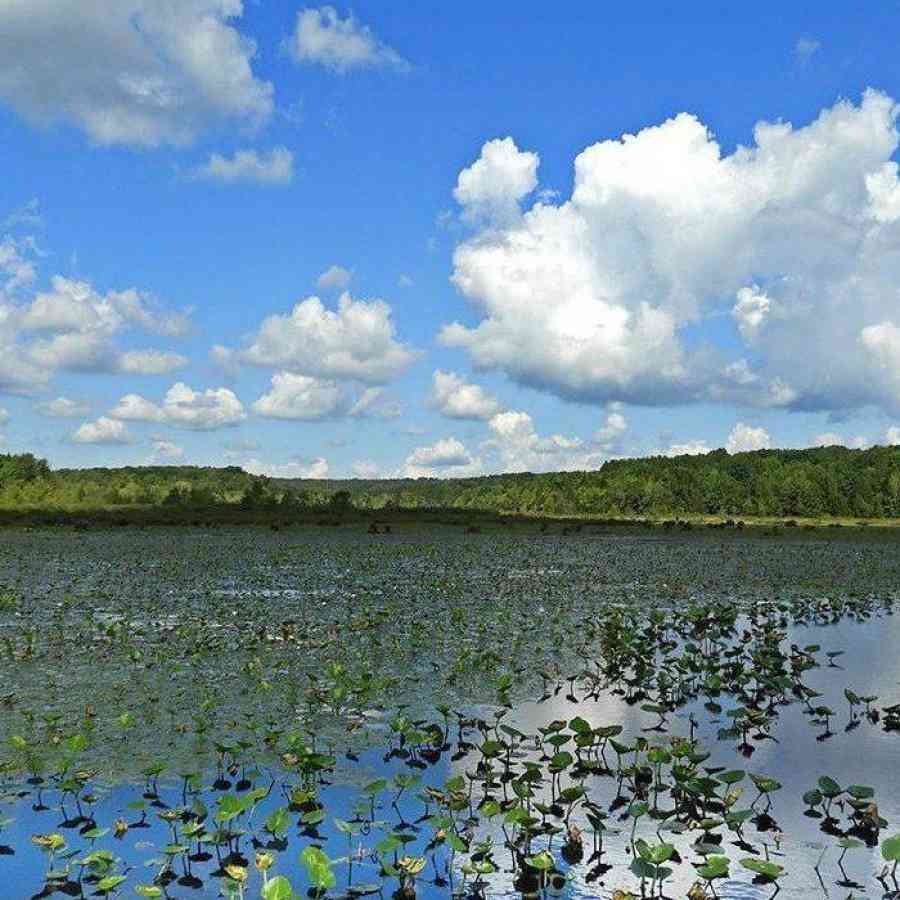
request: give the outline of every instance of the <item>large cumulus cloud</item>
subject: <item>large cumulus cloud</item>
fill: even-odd
[[[755,128],[752,144],[725,155],[706,125],[685,112],[659,125],[590,146],[576,157],[573,192],[566,202],[522,204],[534,187],[534,154],[521,152],[510,139],[486,144],[481,159],[460,175],[456,196],[467,218],[481,225],[455,249],[453,280],[480,319],[473,325],[450,323],[440,333],[444,344],[464,348],[477,368],[502,370],[518,382],[578,401],[653,404],[705,401],[812,410],[845,410],[873,404],[895,414],[900,409],[900,183],[893,155],[898,147],[897,104],[883,93],[867,91],[858,104],[842,100],[803,127],[761,121]]]
[[[296,374],[319,378],[353,380],[369,384],[382,384],[401,375],[419,356],[418,352],[397,339],[390,306],[382,300],[356,300],[345,292],[340,296],[337,311],[328,309],[317,296],[310,297],[297,303],[288,315],[274,314],[266,317],[246,348],[238,353],[223,347],[214,348],[214,358],[222,365],[236,360],[255,366],[275,368]]]

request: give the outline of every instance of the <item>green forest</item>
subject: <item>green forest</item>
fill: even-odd
[[[266,509],[323,511],[459,510],[540,516],[635,517],[721,516],[726,517],[823,517],[900,518],[900,447],[876,447],[864,450],[831,447],[800,450],[767,450],[735,454],[720,450],[703,455],[612,460],[595,471],[540,474],[517,473],[463,479],[309,480],[271,479],[246,473],[238,467],[161,466],[51,470],[46,462],[30,454],[0,455],[0,510],[82,512],[156,508],[185,509]]]

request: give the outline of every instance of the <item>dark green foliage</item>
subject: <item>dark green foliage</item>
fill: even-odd
[[[26,455],[0,455],[0,507],[8,510],[73,511],[88,511],[162,506],[168,509],[189,508],[206,508],[222,504],[233,504],[252,509],[266,508],[279,502],[285,490],[273,488],[269,479],[251,475],[235,466],[221,468],[182,466],[161,466],[51,470],[45,461]]]
[[[465,509],[536,515],[633,516],[673,517],[690,515],[804,517],[900,517],[900,447],[877,447],[866,450],[831,447],[801,450],[768,450],[731,455],[722,449],[704,455],[613,460],[596,471],[539,474],[521,473],[462,479],[426,479],[322,481],[282,481],[277,483],[314,494],[348,493],[357,509]]]
[[[465,510],[537,516],[651,517],[658,519],[708,515],[723,517],[823,517],[900,518],[900,447],[876,447],[866,450],[829,447],[800,450],[768,450],[730,455],[722,449],[704,455],[613,460],[594,471],[537,474],[519,473],[460,479],[312,480],[270,479],[249,474],[235,466],[220,468],[186,466],[105,468],[51,471],[46,462],[31,455],[0,455],[0,507],[7,510],[68,511],[122,510],[159,507],[171,511],[227,506],[240,511],[324,511],[334,515],[357,510]]]

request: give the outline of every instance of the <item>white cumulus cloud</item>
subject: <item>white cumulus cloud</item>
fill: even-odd
[[[336,311],[327,308],[318,297],[310,297],[297,303],[289,314],[267,316],[247,348],[237,354],[240,360],[251,365],[281,369],[292,373],[321,378],[356,380],[370,384],[380,384],[396,378],[416,360],[418,352],[398,340],[389,305],[381,300],[355,300],[347,292],[340,297]]]
[[[132,439],[124,422],[103,416],[92,422],[84,422],[71,436],[71,440],[76,443],[90,444],[121,445],[131,443]]]
[[[607,416],[605,421],[598,429],[594,436],[594,442],[604,450],[613,452],[619,449],[622,440],[628,429],[628,422],[620,410],[615,407]]]
[[[508,220],[516,218],[519,211],[519,202],[536,188],[539,159],[536,153],[520,151],[511,137],[489,141],[484,144],[478,160],[460,173],[454,193],[454,197],[470,218],[484,217],[488,219]]]
[[[487,420],[501,411],[501,404],[478,385],[466,382],[461,376],[454,372],[438,370],[433,373],[432,387],[429,399],[429,404],[447,418],[479,420]]]
[[[884,163],[881,167],[866,175],[865,182],[872,216],[877,221],[884,224],[889,224],[900,220],[900,179],[898,179],[898,164],[892,161]]]
[[[174,427],[192,430],[210,430],[237,425],[247,417],[240,400],[229,388],[221,388],[196,391],[179,381],[168,390],[161,404],[157,404],[137,394],[128,394],[122,397],[110,412],[110,416],[117,420],[147,421],[167,424]]]
[[[347,288],[353,276],[352,271],[336,264],[331,266],[318,277],[316,283],[319,288],[325,290],[342,290]]]
[[[466,213],[475,210],[488,219],[455,248],[453,281],[479,318],[475,325],[447,324],[439,336],[445,345],[464,349],[477,368],[502,371],[521,384],[581,402],[602,403],[616,400],[647,405],[688,402],[735,403],[811,411],[849,410],[873,404],[890,413],[900,412],[900,368],[894,336],[900,292],[900,179],[892,156],[898,148],[897,104],[883,93],[867,91],[858,104],[841,100],[802,128],[783,122],[758,122],[751,143],[725,155],[707,126],[686,112],[657,125],[588,147],[575,158],[573,191],[567,200],[538,199],[520,211],[523,198],[537,187],[536,156],[519,150],[511,139],[487,144],[477,162],[462,172],[455,195]],[[751,352],[730,350],[715,332],[728,317]],[[706,339],[684,341],[686,328]]]
[[[295,29],[288,43],[290,53],[296,62],[319,64],[341,73],[354,69],[377,67],[389,67],[405,72],[410,66],[396,51],[379,40],[369,27],[361,23],[350,13],[343,19],[334,7],[327,6],[303,9],[297,15]]]
[[[185,453],[183,448],[173,442],[163,439],[152,439],[151,444],[153,451],[148,461],[148,465],[180,461],[184,458]]]
[[[243,469],[252,474],[278,478],[323,479],[327,477],[329,472],[329,465],[327,459],[319,457],[306,461],[294,461],[282,464],[276,463],[268,463],[255,458],[245,460],[242,464]]]
[[[671,444],[665,452],[665,455],[669,457],[675,457],[687,455],[705,455],[712,450],[705,441],[700,439],[695,439],[684,442]]]
[[[752,343],[763,326],[771,310],[771,299],[754,287],[742,287],[737,293],[737,301],[734,306],[732,312],[741,334],[748,343]],[[741,361],[746,365],[746,360]]]
[[[812,440],[812,446],[817,447],[842,446],[854,449],[864,449],[870,446],[870,441],[864,435],[859,435],[847,438],[836,432],[824,432],[814,436]]]
[[[274,375],[271,380],[272,389],[253,403],[253,410],[258,414],[266,417],[285,419],[319,419],[335,415],[345,403],[345,397],[340,385],[332,381],[325,381],[311,377],[283,372]]]
[[[497,464],[491,468],[501,471],[525,471],[538,472],[560,470],[583,470],[597,468],[605,457],[602,447],[592,448],[579,437],[556,434],[542,437],[537,431],[532,417],[524,411],[508,410],[492,417],[488,423],[492,436],[482,444],[482,449],[497,458]]]
[[[254,43],[235,26],[243,13],[243,0],[5,0],[0,6],[0,98],[33,123],[45,125],[60,121],[82,128],[96,143],[155,146],[164,143],[185,144],[210,127],[229,124],[252,128],[268,119],[273,109],[273,86],[257,78],[251,68],[256,49]]]
[[[280,371],[271,378],[271,390],[259,398],[253,404],[254,413],[269,418],[291,420],[314,420],[349,417],[393,418],[402,414],[400,404],[386,396],[382,388],[370,387],[360,390],[336,381],[289,373]]]
[[[401,477],[417,478],[422,477],[463,477],[481,473],[481,463],[456,437],[441,438],[433,444],[417,447],[408,455],[400,473]]]
[[[252,150],[238,150],[230,158],[218,153],[212,153],[207,163],[191,171],[191,178],[220,182],[225,184],[244,183],[254,183],[266,186],[282,186],[292,183],[294,158],[293,153],[285,147],[275,147],[267,154]]]
[[[179,354],[154,349],[122,351],[117,344],[117,336],[134,330],[165,337],[177,337],[186,333],[190,325],[189,312],[166,312],[151,295],[134,289],[100,292],[89,282],[57,275],[52,278],[48,289],[38,291],[29,296],[11,296],[0,291],[0,390],[15,393],[33,393],[46,386],[57,370],[99,373],[163,374],[185,365],[186,359]]]
[[[771,448],[771,438],[767,430],[762,427],[754,427],[741,422],[737,422],[727,438],[725,450],[730,454],[767,449]]]

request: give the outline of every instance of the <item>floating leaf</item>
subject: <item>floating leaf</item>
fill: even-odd
[[[294,900],[294,893],[291,884],[285,876],[280,875],[271,879],[262,887],[261,892],[262,900]]]

